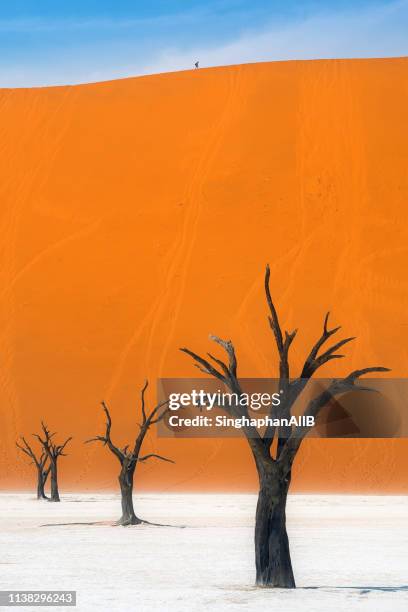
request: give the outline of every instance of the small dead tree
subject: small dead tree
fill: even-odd
[[[37,473],[37,499],[48,499],[45,493],[45,485],[51,468],[50,464],[46,465],[48,460],[47,454],[44,450],[37,456],[32,448],[23,436],[20,436],[21,443],[16,442],[16,447],[30,458],[33,465],[35,465]]]
[[[139,424],[139,432],[135,439],[133,449],[129,451],[129,444],[121,449],[112,442],[111,435],[111,430],[112,422],[108,407],[104,401],[101,404],[106,417],[106,429],[104,435],[87,440],[86,443],[98,441],[103,443],[103,445],[108,447],[118,460],[121,467],[118,479],[120,484],[121,496],[122,516],[116,523],[123,526],[136,525],[146,522],[142,520],[136,515],[133,504],[133,484],[135,471],[138,463],[154,458],[168,462],[175,463],[172,460],[155,453],[151,453],[144,456],[140,456],[141,449],[146,435],[151,426],[162,420],[168,412],[167,401],[157,404],[148,415],[145,404],[145,393],[148,386],[147,380],[141,391],[141,412],[142,420]]]
[[[255,523],[255,543],[256,583],[260,586],[287,588],[295,588],[295,582],[292,568],[286,524],[286,505],[293,463],[303,440],[310,429],[299,425],[284,427],[267,427],[262,434],[254,427],[242,427],[253,456],[259,477],[259,491]],[[338,350],[354,339],[350,337],[340,340],[322,352],[322,347],[341,327],[328,328],[329,312],[325,317],[321,335],[313,346],[305,361],[299,377],[290,378],[289,350],[298,330],[282,332],[277,313],[271,297],[269,285],[270,271],[267,265],[265,277],[265,290],[269,313],[269,324],[273,333],[279,356],[279,388],[282,392],[280,406],[271,409],[269,417],[290,418],[293,405],[317,370],[330,361],[344,357]],[[190,356],[200,370],[225,384],[230,391],[240,397],[242,390],[237,371],[237,360],[233,344],[214,336],[209,337],[226,351],[227,363],[210,354],[208,360],[186,348],[180,349]],[[320,411],[335,397],[350,391],[374,391],[368,387],[355,384],[365,374],[389,371],[383,367],[369,367],[351,372],[348,376],[332,380],[328,387],[310,400],[305,408],[304,415],[317,417]],[[238,403],[225,409],[234,417],[248,417],[247,408]]]
[[[59,445],[53,442],[52,438],[55,436],[55,432],[51,434],[44,422],[41,422],[43,438],[39,434],[34,434],[41,444],[45,453],[47,456],[50,464],[51,482],[51,491],[49,501],[54,502],[60,502],[60,499],[58,485],[58,467],[57,463],[60,456],[66,456],[64,450],[66,446],[72,438],[72,437],[67,438],[64,443]]]

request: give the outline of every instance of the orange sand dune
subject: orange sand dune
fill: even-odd
[[[345,373],[352,367],[383,364],[393,368],[393,375],[407,375],[408,313],[407,303],[408,195],[408,59],[268,63],[165,74],[83,86],[0,91],[0,190],[1,194],[0,323],[1,487],[22,489],[32,484],[31,470],[13,448],[17,434],[34,432],[41,416],[62,435],[75,435],[70,456],[60,462],[64,488],[108,488],[116,485],[117,465],[106,449],[82,444],[83,440],[104,430],[99,402],[104,398],[111,404],[114,437],[123,445],[134,431],[138,392],[146,376],[150,379],[152,401],[156,377],[197,375],[190,361],[177,348],[185,345],[202,352],[209,350],[209,332],[235,340],[242,376],[276,375],[276,354],[267,321],[262,285],[265,262],[271,262],[273,292],[285,327],[301,329],[292,353],[296,369],[319,331],[327,308],[348,335],[359,335],[358,341],[348,348],[348,359],[325,367],[324,375]],[[293,487],[299,491],[407,491],[408,443],[404,441],[312,441],[305,442]],[[255,471],[245,444],[236,440],[158,440],[153,436],[150,446],[175,459],[176,465],[151,463],[140,468],[137,479],[141,487],[170,490],[253,490],[256,486]]]

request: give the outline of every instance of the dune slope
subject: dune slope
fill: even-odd
[[[83,86],[0,91],[0,217],[2,244],[0,259],[0,323],[1,487],[22,488],[32,483],[31,468],[15,453],[15,436],[34,431],[41,416],[58,432],[75,436],[70,457],[61,462],[63,487],[115,487],[117,465],[105,449],[82,445],[83,440],[103,430],[102,398],[111,404],[114,437],[123,445],[133,431],[137,396],[146,376],[151,382],[151,400],[157,376],[196,376],[195,368],[177,348],[185,345],[203,352],[209,350],[209,332],[235,340],[242,376],[276,375],[276,353],[267,323],[262,284],[265,262],[271,262],[273,292],[285,328],[301,328],[292,353],[295,372],[320,330],[325,311],[331,310],[333,323],[344,325],[344,333],[359,338],[347,351],[348,358],[326,367],[324,375],[343,374],[356,367],[381,364],[391,367],[395,376],[407,374],[407,241],[406,205],[408,198],[408,59],[267,63],[166,74]],[[297,491],[407,491],[408,442],[404,441],[308,441],[304,446],[293,486]],[[152,463],[139,469],[139,486],[169,490],[246,490],[256,488],[255,474],[247,449],[240,441],[217,440],[187,441],[153,439],[149,445],[176,459],[176,465]]]

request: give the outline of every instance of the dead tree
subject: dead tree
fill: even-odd
[[[41,444],[47,456],[50,463],[51,483],[51,491],[49,501],[54,502],[60,502],[60,499],[58,487],[58,467],[57,463],[60,456],[66,456],[66,453],[63,452],[66,446],[72,437],[67,438],[63,444],[59,445],[55,444],[52,439],[55,435],[55,433],[51,434],[47,426],[42,422],[41,422],[43,437],[37,434],[34,434]]]
[[[287,588],[295,588],[295,582],[292,568],[286,524],[286,504],[293,463],[303,440],[310,428],[298,426],[289,427],[269,427],[261,434],[256,427],[244,427],[243,430],[254,459],[259,479],[259,493],[256,512],[255,538],[256,583],[260,586]],[[339,331],[340,327],[328,328],[329,312],[325,317],[321,335],[313,346],[305,361],[299,377],[290,378],[289,350],[298,330],[283,332],[271,297],[269,285],[270,271],[267,265],[265,277],[265,290],[269,313],[269,324],[273,333],[279,356],[279,388],[282,392],[280,405],[269,412],[272,418],[290,418],[293,405],[317,370],[330,361],[344,357],[338,350],[355,338],[351,337],[339,340],[324,351],[323,347],[334,334]],[[228,363],[208,353],[209,361],[186,348],[180,349],[191,357],[200,370],[225,384],[230,391],[240,397],[242,390],[237,371],[237,360],[233,344],[214,336],[209,337],[226,351]],[[383,367],[369,367],[351,372],[348,376],[332,380],[328,387],[310,400],[306,406],[304,415],[317,417],[320,411],[334,398],[346,392],[357,390],[366,391],[373,390],[355,383],[365,374],[389,371]],[[247,408],[238,404],[227,408],[232,417],[248,417]]]
[[[137,464],[152,458],[174,463],[172,460],[155,453],[151,453],[144,456],[140,456],[141,449],[146,435],[151,426],[162,420],[168,412],[167,401],[157,404],[148,415],[145,404],[145,393],[148,386],[147,380],[141,392],[141,413],[142,419],[139,425],[139,432],[135,439],[133,449],[129,451],[129,444],[121,449],[112,442],[111,435],[111,430],[112,420],[106,403],[102,401],[102,407],[106,417],[106,430],[104,435],[87,440],[86,443],[97,441],[102,442],[105,447],[106,445],[119,461],[121,467],[118,479],[120,486],[121,496],[122,516],[116,523],[123,526],[136,525],[145,522],[136,515],[133,504],[133,489],[134,477]]]
[[[48,499],[45,493],[45,486],[50,470],[50,462],[47,467],[48,457],[44,449],[38,457],[32,448],[23,436],[20,437],[21,443],[17,442],[16,443],[17,448],[27,455],[31,459],[31,463],[36,466],[37,476],[37,499]]]

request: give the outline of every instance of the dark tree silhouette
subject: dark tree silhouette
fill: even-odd
[[[51,491],[49,501],[54,502],[60,502],[58,486],[58,468],[57,464],[59,456],[67,456],[63,451],[70,440],[72,440],[72,437],[67,438],[63,444],[59,445],[55,444],[52,439],[55,435],[55,433],[51,434],[47,426],[42,422],[41,422],[43,437],[37,434],[34,434],[41,444],[47,456],[50,463],[51,483]]]
[[[139,432],[135,439],[133,450],[129,451],[129,444],[121,449],[112,442],[111,435],[111,430],[112,420],[106,403],[102,401],[102,407],[106,417],[106,430],[104,435],[87,440],[86,443],[97,441],[101,442],[115,455],[119,462],[121,467],[118,479],[120,484],[121,496],[122,516],[116,523],[123,526],[136,525],[145,522],[136,515],[133,504],[133,486],[135,470],[138,463],[146,461],[151,458],[156,458],[168,462],[175,463],[172,460],[155,453],[151,453],[144,456],[140,456],[141,449],[146,435],[151,426],[162,420],[168,412],[168,408],[164,408],[168,403],[167,401],[157,404],[148,415],[145,404],[145,392],[148,386],[147,380],[141,391],[141,411],[142,421],[139,425]]]
[[[262,586],[288,588],[295,588],[295,582],[292,568],[286,524],[286,504],[293,462],[304,438],[310,429],[299,425],[295,427],[268,427],[262,434],[254,427],[244,427],[243,430],[253,456],[259,477],[259,493],[256,512],[255,538],[256,584]],[[291,379],[289,363],[289,350],[298,330],[283,333],[269,289],[270,271],[267,265],[265,277],[265,292],[270,314],[268,320],[275,339],[279,357],[279,389],[283,391],[280,406],[272,408],[271,418],[290,418],[293,405],[312,377],[320,367],[332,360],[345,357],[337,351],[355,338],[344,338],[321,353],[322,347],[341,327],[328,329],[329,312],[325,317],[322,332],[306,359],[299,377]],[[237,360],[233,344],[214,336],[209,337],[224,349],[228,358],[228,364],[208,353],[210,361],[185,348],[180,349],[191,357],[200,370],[224,383],[231,392],[240,396],[242,391],[237,372]],[[365,374],[389,371],[383,367],[369,367],[353,371],[346,377],[332,380],[328,387],[310,400],[305,408],[304,415],[317,417],[322,408],[337,396],[353,390],[372,391],[372,389],[355,384]],[[247,407],[235,405],[227,409],[233,417],[248,416]]]
[[[48,499],[45,493],[45,485],[51,468],[50,464],[46,465],[48,460],[47,454],[44,450],[37,456],[32,448],[23,436],[20,437],[21,443],[16,442],[16,446],[31,459],[31,463],[36,466],[37,476],[37,499]]]

